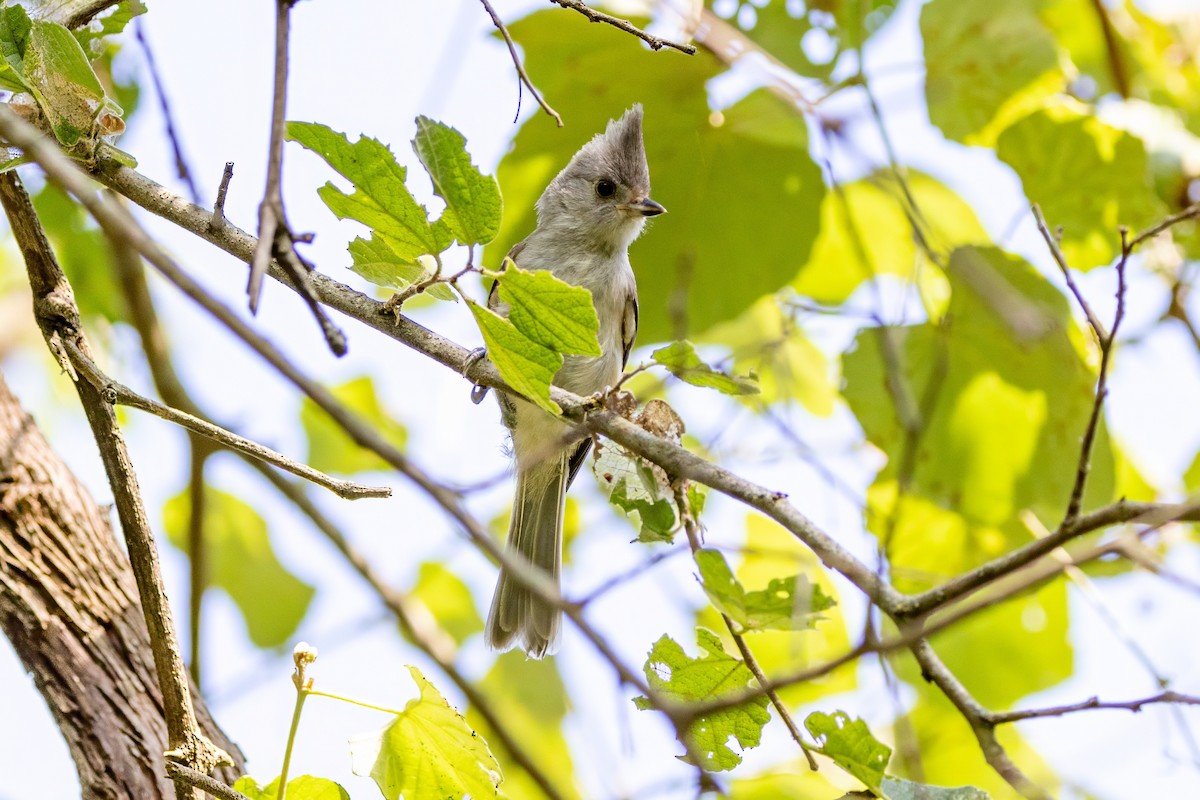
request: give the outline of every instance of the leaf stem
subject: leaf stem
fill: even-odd
[[[313,689],[302,690],[306,695],[323,697],[344,702],[365,708],[398,716],[403,715],[403,711],[373,704],[336,694]]]

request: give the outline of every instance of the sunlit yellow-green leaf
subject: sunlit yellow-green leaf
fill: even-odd
[[[423,261],[428,257],[412,258],[403,258],[382,238],[373,231],[369,240],[357,237],[349,244],[348,249],[353,261],[351,270],[376,285],[399,290],[403,290],[415,282],[429,278],[433,273]],[[458,301],[454,291],[444,283],[436,283],[429,286],[424,293],[441,300]]]
[[[266,522],[255,509],[236,496],[211,487],[205,487],[203,529],[208,584],[226,592],[244,618],[251,641],[257,646],[265,648],[279,647],[287,642],[303,619],[314,593],[313,587],[292,574],[277,558],[272,548]],[[189,493],[186,489],[166,502],[163,509],[164,525],[168,539],[175,548],[189,553],[189,521],[191,515]]]
[[[354,738],[350,742],[354,774],[372,777],[386,800],[460,800],[468,797],[474,800],[496,796],[501,777],[499,766],[484,739],[468,726],[462,715],[452,708],[434,686],[413,666],[407,668],[420,692],[388,726],[378,733]]]
[[[860,719],[851,720],[845,712],[837,711],[832,714],[814,712],[805,718],[805,727],[814,738],[821,753],[830,758],[840,767],[848,772],[873,791],[878,792],[892,750],[877,740],[871,733],[864,721]]]
[[[837,588],[817,558],[790,533],[775,522],[755,513],[746,516],[746,539],[741,560],[734,574],[743,585],[762,586],[787,575],[805,574],[827,596],[837,601]],[[833,660],[852,647],[842,606],[836,605],[822,612],[823,618],[816,632],[765,630],[753,634],[752,648],[759,665],[768,677],[775,678]],[[787,704],[794,706],[855,688],[857,681],[855,667],[846,665],[817,678],[783,687],[778,692]],[[709,604],[697,614],[696,625],[720,632],[728,650],[734,647],[716,610]]]
[[[358,446],[341,427],[308,397],[302,400],[300,419],[308,443],[307,464],[326,473],[353,474],[366,471],[391,469],[386,462],[374,453]],[[406,431],[403,425],[391,417],[381,404],[370,376],[363,376],[329,388],[335,398],[368,423],[386,440],[398,448],[403,448],[406,440]]]
[[[949,274],[952,290],[947,323],[863,330],[843,364],[846,381],[844,395],[869,440],[889,458],[868,498],[869,529],[885,539],[895,579],[902,588],[921,589],[1030,540],[1030,532],[1020,515],[1028,511],[1052,528],[1064,512],[1074,481],[1081,437],[1093,404],[1095,371],[1089,343],[1073,319],[1065,297],[1023,260],[994,249],[960,248],[951,256]],[[1103,425],[1096,441],[1085,503],[1089,506],[1114,500],[1114,456]],[[923,429],[914,453],[896,414],[893,393],[898,384],[923,416]],[[902,468],[908,470],[908,497],[897,506],[895,487]],[[890,336],[897,363],[889,366],[881,340]]]
[[[720,551],[706,548],[697,552],[695,558],[703,586],[713,604],[738,626],[739,632],[763,630],[805,630],[814,628],[823,618],[820,614],[835,605],[835,601],[824,594],[819,585],[812,584],[805,574],[773,577],[764,589],[747,590],[734,575]]]
[[[941,274],[930,262],[920,245],[913,225],[919,226],[920,237],[939,254],[947,255],[954,247],[967,244],[986,244],[991,240],[969,205],[953,191],[929,176],[910,170],[906,172],[907,193],[891,173],[879,172],[854,182],[826,195],[821,210],[821,228],[812,252],[792,283],[797,292],[818,302],[833,305],[842,304],[864,282],[882,275],[894,275],[919,284],[929,273]],[[915,209],[905,197],[909,194],[915,202]]]
[[[678,341],[652,352],[652,361],[664,366],[674,375],[687,383],[700,387],[715,389],[725,394],[736,395],[757,394],[759,390],[754,378],[738,376],[714,369],[700,359],[691,343],[686,341]]]
[[[1025,107],[1061,89],[1065,80],[1058,72],[1057,54],[1054,40],[1035,14],[1039,0],[1013,0],[1000,4],[984,0],[934,0],[921,9],[921,32],[925,50],[926,96],[931,121],[950,139],[990,145],[1003,122],[993,127],[993,120],[1011,120],[1014,108]]]
[[[538,765],[566,798],[582,798],[574,773],[571,752],[562,728],[570,703],[555,659],[530,660],[523,653],[511,651],[500,655],[479,684],[479,688],[511,734],[530,752],[539,754]],[[497,754],[506,765],[504,795],[515,800],[534,800],[545,796],[530,776],[510,759],[506,760],[503,745],[494,735],[490,739]],[[471,707],[467,713],[468,722],[478,731],[487,732],[489,728],[478,711]]]
[[[302,775],[288,781],[286,797],[292,800],[350,800],[350,796],[343,787],[330,780],[307,775]],[[277,800],[279,787],[278,778],[263,787],[251,776],[243,776],[234,783],[233,788],[251,800]]]
[[[425,208],[415,201],[405,183],[407,170],[399,164],[387,146],[365,135],[352,144],[344,134],[317,123],[288,122],[287,137],[315,153],[353,184],[354,192],[347,194],[329,182],[317,192],[333,213],[342,219],[353,219],[373,229],[401,258],[414,259],[419,255],[440,253],[450,245],[453,237],[447,226],[430,224]]]
[[[469,637],[483,630],[483,625],[470,590],[460,578],[438,562],[424,562],[419,569],[417,582],[412,591],[412,596],[422,603],[460,646]]]
[[[1070,267],[1083,271],[1108,264],[1120,253],[1120,224],[1137,231],[1165,217],[1165,208],[1156,196],[1142,140],[1108,125],[1066,100],[1028,115],[1005,130],[998,139],[996,154],[1020,176],[1027,199],[1040,205],[1051,228],[1063,227],[1062,249]]]

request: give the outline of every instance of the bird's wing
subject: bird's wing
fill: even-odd
[[[623,353],[622,368],[626,367],[636,336],[639,319],[639,310],[636,294],[631,292],[625,306],[622,324],[622,339]]]

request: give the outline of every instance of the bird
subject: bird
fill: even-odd
[[[616,385],[629,357],[638,326],[637,288],[627,249],[642,232],[648,219],[665,213],[666,209],[650,198],[650,179],[643,138],[643,108],[637,103],[584,145],[548,185],[536,204],[537,228],[512,248],[508,256],[523,270],[547,270],[561,281],[590,290],[597,315],[600,357],[567,355],[552,384],[579,395],[590,396]],[[511,554],[542,570],[558,587],[561,569],[562,523],[565,493],[580,469],[591,446],[591,438],[571,442],[569,424],[528,401],[498,392],[502,422],[509,428],[516,475],[514,499],[506,546]],[[501,567],[486,625],[485,640],[491,648],[504,651],[518,643],[531,658],[542,658],[556,647],[562,612]],[[489,294],[488,306],[503,316],[509,311],[497,292],[498,281]]]

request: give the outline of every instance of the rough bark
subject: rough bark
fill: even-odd
[[[0,376],[0,626],[41,692],[73,755],[85,798],[171,798],[176,794],[162,767],[168,732],[149,639],[130,566],[110,527],[107,509],[98,505],[53,451]],[[192,691],[202,732],[234,758],[238,766],[221,777],[230,780],[242,771],[243,756],[213,722],[199,696]]]

